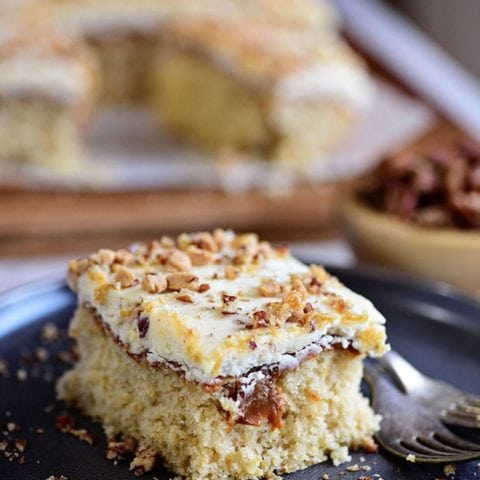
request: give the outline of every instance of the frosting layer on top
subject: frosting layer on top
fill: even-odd
[[[71,261],[69,268],[69,284],[77,292],[79,304],[93,309],[108,332],[131,354],[140,355],[152,364],[164,363],[184,373],[187,379],[210,384],[222,377],[241,376],[258,367],[273,365],[283,368],[293,368],[305,357],[336,345],[345,348],[351,347],[363,354],[378,356],[387,350],[384,318],[368,300],[348,289],[321,267],[313,265],[309,267],[292,257],[286,248],[274,248],[253,234],[236,235],[230,231],[217,230],[212,233],[183,234],[175,240],[166,237],[158,242],[134,245],[128,250],[101,250],[87,258]]]

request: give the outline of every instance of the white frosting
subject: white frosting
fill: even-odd
[[[313,97],[317,98],[320,97],[342,102],[359,110],[362,110],[368,106],[373,94],[373,86],[365,71],[357,66],[347,63],[338,63],[328,62],[326,63],[318,64],[309,69],[283,79],[276,85],[276,95],[282,99],[295,100]]]
[[[331,315],[331,321],[312,331],[292,323],[288,323],[272,332],[271,328],[245,329],[245,324],[250,324],[253,311],[264,310],[267,304],[281,299],[261,297],[257,290],[262,278],[269,277],[281,282],[289,282],[291,274],[298,274],[308,271],[308,267],[290,256],[286,258],[276,255],[252,272],[244,272],[235,280],[222,279],[224,266],[212,265],[193,267],[193,273],[210,285],[210,290],[204,293],[190,292],[194,303],[185,303],[176,299],[177,293],[147,294],[139,284],[125,289],[115,288],[109,289],[104,300],[100,302],[96,293],[99,283],[88,274],[80,275],[78,286],[78,304],[91,304],[116,337],[133,353],[144,354],[149,362],[172,362],[178,364],[185,373],[187,379],[207,383],[213,382],[217,376],[239,376],[258,366],[276,364],[282,368],[291,367],[300,359],[291,355],[306,349],[320,350],[332,343],[332,336],[339,337],[344,347],[351,345],[363,353],[378,354],[378,350],[365,345],[358,334],[365,328],[383,330],[384,318],[369,301],[346,288],[333,278],[326,281],[324,291],[335,293],[350,302],[352,311],[357,314],[365,314],[369,317],[364,323],[344,322],[341,315],[330,304],[327,295],[310,295],[308,300],[317,311]],[[137,323],[119,314],[141,304],[151,303],[148,311],[149,328],[144,338],[139,337]],[[235,295],[237,299],[234,305],[229,305],[236,313],[228,315],[222,314],[222,294]],[[101,277],[109,270],[95,265],[91,273]],[[131,271],[142,279],[144,271],[141,267],[132,267]],[[254,338],[255,348],[248,348],[248,338]],[[211,279],[215,274],[220,275],[219,279]],[[108,281],[112,280],[107,272]]]
[[[70,60],[59,58],[34,58],[26,56],[18,55],[12,58],[0,62],[0,95],[19,96],[32,94],[45,96],[51,100],[63,103],[68,103],[85,94],[85,90],[89,83],[85,70]]]

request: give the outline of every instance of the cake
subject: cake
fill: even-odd
[[[161,48],[161,33],[164,26],[174,18],[179,19],[202,17],[209,17],[221,20],[232,18],[250,19],[257,18],[266,23],[280,24],[292,28],[317,28],[335,23],[335,18],[328,5],[310,0],[283,0],[279,2],[272,0],[204,0],[200,2],[193,0],[93,0],[46,0],[34,6],[31,14],[36,17],[41,17],[49,24],[83,40],[95,54],[100,64],[103,88],[101,100],[108,104],[148,103],[151,91],[151,70],[156,51]]]
[[[319,266],[307,266],[292,257],[285,247],[274,248],[253,234],[235,235],[232,231],[217,230],[212,233],[181,234],[176,240],[165,236],[159,241],[135,245],[126,250],[102,249],[88,257],[70,262],[68,280],[78,299],[78,306],[70,327],[70,335],[77,341],[79,358],[75,366],[60,379],[57,386],[59,398],[73,404],[101,423],[110,439],[128,438],[137,442],[140,454],[130,467],[150,469],[156,456],[174,473],[194,479],[249,479],[277,473],[291,472],[331,458],[336,464],[349,459],[348,449],[370,444],[380,421],[360,392],[363,357],[382,355],[387,349],[384,319],[369,301],[349,290]]]
[[[153,96],[158,115],[169,128],[210,151],[233,151],[285,163],[304,163],[324,156],[335,148],[345,137],[369,102],[371,91],[370,84],[362,63],[332,30],[296,29],[254,21],[194,18],[173,21],[165,28],[163,47],[158,53],[154,71]]]
[[[52,39],[59,37],[72,44],[69,55],[53,46],[44,49],[42,54],[20,51],[16,55],[16,70],[28,72],[34,59],[36,69],[44,73],[33,77],[42,94],[23,101],[33,112],[28,121],[15,104],[11,124],[0,125],[0,135],[8,139],[5,155],[14,159],[27,156],[54,166],[61,157],[68,165],[69,159],[78,157],[81,147],[75,119],[71,120],[69,113],[75,105],[92,102],[92,82],[97,86],[96,105],[144,105],[151,109],[159,120],[159,124],[214,158],[224,158],[225,152],[260,160],[271,160],[295,164],[321,158],[333,150],[352,129],[370,98],[371,86],[363,63],[337,34],[337,19],[328,2],[310,0],[116,0],[17,0],[11,9],[27,21],[18,31],[23,41],[46,37],[30,31],[28,21],[41,25]],[[19,91],[28,76],[8,74],[8,89],[17,82]],[[85,54],[87,48],[98,67],[96,74],[86,65]],[[20,142],[11,139],[14,129],[26,138]],[[39,129],[47,138],[40,140],[30,131]],[[46,81],[46,75],[55,76],[54,81]]]
[[[49,166],[59,169],[70,169],[80,162],[82,157],[81,128],[89,116],[95,96],[95,61],[83,47],[70,39],[58,33],[50,31],[42,25],[28,20],[12,11],[1,11],[0,28],[0,161]]]

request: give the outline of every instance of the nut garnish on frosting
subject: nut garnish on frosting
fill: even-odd
[[[94,310],[97,317],[121,345],[132,355],[142,355],[151,363],[175,363],[184,373],[186,378],[207,384],[215,383],[217,378],[241,375],[256,367],[292,361],[292,355],[303,349],[332,348],[336,345],[352,348],[362,354],[379,355],[386,351],[384,319],[368,300],[350,291],[321,267],[314,265],[308,267],[292,257],[285,247],[276,248],[252,234],[236,235],[233,231],[216,230],[212,233],[183,234],[176,238],[163,237],[160,241],[134,245],[127,250],[114,251],[102,249],[89,257],[70,262],[68,275],[69,285],[77,292],[80,303]],[[120,312],[137,312],[125,318]]]

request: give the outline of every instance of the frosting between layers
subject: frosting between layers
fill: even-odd
[[[287,284],[293,275],[301,275],[310,272],[308,267],[287,254],[274,250],[271,256],[258,264],[243,264],[238,278],[230,280],[224,276],[225,267],[231,265],[235,252],[229,246],[213,255],[215,259],[211,264],[191,267],[189,272],[198,277],[200,284],[208,284],[209,290],[204,292],[188,290],[147,293],[142,287],[141,280],[147,271],[162,274],[168,271],[164,265],[149,261],[143,261],[141,254],[134,252],[132,264],[127,270],[136,278],[131,285],[122,289],[111,270],[111,266],[94,263],[77,276],[76,287],[79,304],[91,305],[111,331],[133,354],[143,354],[149,363],[173,362],[181,366],[187,379],[212,384],[218,376],[237,377],[258,366],[274,364],[287,369],[292,363],[292,355],[306,348],[324,348],[332,343],[334,337],[364,354],[379,355],[386,351],[384,318],[369,301],[346,288],[333,277],[327,276],[320,294],[308,294],[307,300],[313,312],[311,322],[304,325],[289,320],[281,324],[253,325],[252,320],[253,314],[269,309],[269,304],[281,302],[281,296],[266,297],[259,294],[260,282],[265,278],[273,278],[278,282]],[[343,306],[340,312],[337,304],[340,299]],[[236,237],[229,233],[230,242]],[[179,300],[188,296],[189,301]]]

